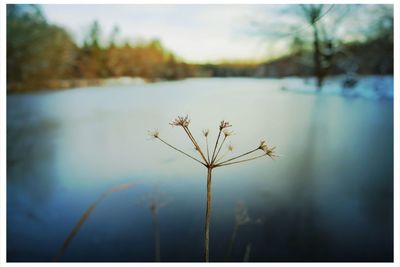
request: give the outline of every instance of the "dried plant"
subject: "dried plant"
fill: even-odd
[[[249,161],[267,156],[273,159],[278,156],[275,153],[275,147],[270,148],[265,141],[261,141],[261,143],[253,149],[247,152],[231,158],[224,160],[224,157],[229,153],[226,153],[219,157],[220,152],[227,139],[232,136],[233,132],[227,129],[232,126],[229,122],[222,120],[219,126],[219,130],[215,144],[211,154],[208,144],[209,129],[203,131],[203,135],[206,140],[206,155],[199,145],[199,144],[189,129],[190,120],[187,116],[183,117],[179,116],[171,122],[170,125],[180,127],[183,129],[193,144],[201,159],[197,158],[168,143],[168,142],[161,138],[158,130],[148,133],[155,139],[157,139],[171,148],[179,152],[201,164],[207,168],[207,198],[205,220],[204,254],[204,259],[207,263],[209,260],[209,235],[211,212],[211,198],[212,172],[214,168],[226,166]],[[226,152],[233,152],[233,147],[229,145]],[[262,154],[255,155],[255,153],[262,151]]]
[[[226,257],[226,261],[230,261],[231,254],[236,240],[237,233],[239,229],[239,227],[253,222],[253,220],[249,217],[246,206],[241,202],[238,202],[236,207],[235,214],[235,220],[234,227],[229,244],[227,253]]]
[[[58,262],[64,254],[70,243],[79,231],[81,227],[89,217],[100,202],[102,201],[110,195],[114,193],[128,189],[136,185],[138,183],[131,182],[129,183],[121,184],[117,186],[115,186],[109,189],[100,195],[87,209],[81,216],[79,220],[67,237],[64,241],[62,245],[54,259],[55,262]]]
[[[249,243],[246,245],[246,249],[245,254],[243,260],[243,262],[249,262],[251,249],[252,245],[253,244]]]
[[[159,209],[160,209],[165,206],[169,203],[169,201],[163,200],[161,195],[158,191],[154,191],[149,201],[149,208],[151,213],[154,232],[155,246],[155,259],[156,263],[161,261],[160,240],[160,232],[158,216],[157,216]]]
[[[158,215],[160,210],[170,204],[174,200],[161,192],[160,193],[158,185],[153,188],[153,189],[135,203],[143,206],[149,209],[151,215],[151,219],[153,227],[154,241],[154,256],[155,262],[161,262],[161,241],[159,217]]]

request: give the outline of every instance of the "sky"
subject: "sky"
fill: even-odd
[[[75,40],[81,43],[88,31],[89,25],[95,20],[99,21],[104,39],[109,37],[114,26],[118,26],[120,32],[118,37],[122,40],[159,39],[165,47],[187,61],[197,63],[213,62],[225,60],[251,60],[258,61],[268,57],[272,51],[283,51],[279,44],[273,49],[261,38],[249,34],[252,18],[262,15],[277,16],[274,10],[281,7],[272,5],[266,6],[252,5],[116,5],[42,5],[46,17],[52,23],[65,27]]]
[[[310,38],[310,29],[298,13],[299,9],[297,5],[193,5],[101,5],[59,5],[42,5],[43,11],[49,22],[64,27],[78,43],[82,43],[89,30],[90,25],[97,19],[101,27],[103,39],[107,39],[116,25],[119,29],[119,40],[133,42],[141,40],[159,39],[166,48],[185,61],[195,63],[212,63],[231,60],[242,60],[259,62],[269,59],[278,57],[287,51],[292,37],[284,33],[295,32],[305,39]],[[324,15],[322,19],[328,26],[329,34],[334,38],[340,37],[345,40],[360,38],[360,33],[368,31],[369,23],[374,17],[375,7],[371,5],[355,6],[347,5],[326,5]],[[368,6],[371,11],[367,12]],[[258,23],[256,28],[254,22]]]

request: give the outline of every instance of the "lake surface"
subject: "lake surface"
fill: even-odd
[[[229,121],[235,134],[226,141],[235,147],[232,156],[256,148],[261,139],[276,147],[281,157],[274,161],[267,158],[215,169],[212,186],[213,195],[210,240],[210,261],[253,261],[257,262],[296,261],[393,261],[393,100],[340,94],[310,93],[283,88],[301,86],[303,81],[299,79],[260,79],[230,78],[226,79],[198,79],[131,86],[113,86],[7,96],[7,261],[52,261],[70,232],[90,205],[111,187],[134,182],[130,188],[110,194],[99,202],[60,257],[59,261],[84,261],[146,262],[155,260],[155,237],[154,218],[159,226],[161,261],[202,261],[207,169],[148,136],[148,130],[159,129],[161,137],[192,155],[197,153],[182,129],[168,125],[177,115],[190,115],[192,132],[203,146],[201,130],[210,129],[210,145],[215,141],[221,119]],[[246,210],[251,222],[238,226],[234,240],[235,212],[239,205]],[[153,217],[150,207],[155,198],[160,207]]]

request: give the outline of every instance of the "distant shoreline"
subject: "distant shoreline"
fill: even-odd
[[[27,93],[49,91],[54,91],[70,89],[96,86],[119,85],[136,85],[140,84],[151,83],[152,82],[139,77],[118,77],[114,78],[110,78],[84,79],[75,79],[53,80],[45,82],[42,89],[23,89],[23,85],[13,84],[11,85],[7,84],[7,93],[10,94]],[[12,90],[8,89],[10,88],[15,88]]]
[[[296,78],[309,80],[314,78],[313,76],[309,76],[305,77],[301,76],[269,77],[254,77],[244,76],[222,77],[217,77],[197,76],[195,77],[187,77],[182,79],[176,80],[167,80],[163,79],[149,80],[139,77],[120,77],[110,78],[88,79],[76,79],[54,80],[46,82],[47,86],[43,86],[43,89],[23,89],[9,90],[7,87],[7,94],[13,95],[16,94],[44,93],[45,92],[55,92],[67,90],[72,90],[88,88],[93,87],[102,87],[106,88],[108,86],[133,86],[156,83],[172,81],[177,81],[200,78],[213,79],[213,78],[220,79],[233,79],[237,78],[260,79],[285,79]],[[342,77],[344,80],[345,76],[344,74],[339,74],[326,77],[326,82],[332,79],[336,79]],[[377,77],[381,77],[394,76],[392,75],[383,74],[381,75],[376,74],[374,75],[361,75],[361,74],[356,77],[369,77],[373,76]]]

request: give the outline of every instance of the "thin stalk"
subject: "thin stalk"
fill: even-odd
[[[211,213],[211,193],[212,173],[212,168],[208,167],[207,184],[207,203],[206,210],[205,229],[205,236],[204,240],[205,240],[204,250],[204,254],[205,262],[209,262],[209,232]]]
[[[229,150],[227,151],[221,156],[217,159],[216,159],[215,163],[218,164],[218,162],[222,160],[230,151]]]
[[[230,165],[238,163],[240,163],[256,159],[267,155],[265,154],[264,154],[254,157],[242,160],[226,163],[222,164],[222,163],[215,166],[216,167],[218,167]]]
[[[206,140],[207,154],[208,162],[210,163],[209,147],[208,140],[208,136],[206,136]]]
[[[99,196],[88,208],[81,216],[78,222],[71,231],[67,237],[64,241],[62,246],[53,260],[53,261],[58,262],[64,254],[70,243],[78,233],[81,227],[86,221],[90,216],[98,204],[104,200],[107,197],[113,193],[114,193],[130,188],[136,184],[133,183],[128,183],[124,184],[118,185],[109,189]]]
[[[216,154],[215,153],[215,157],[212,159],[213,163],[215,159],[216,160],[217,157],[225,141],[227,137],[228,136],[224,136],[224,138],[222,142],[221,141],[221,145],[220,145],[218,150]]]
[[[170,147],[179,152],[198,162],[203,165],[206,166],[206,164],[197,159],[190,155],[175,147],[171,145],[159,137],[158,138],[159,140]]]
[[[222,129],[220,129],[217,139],[215,145],[211,159],[212,159],[211,164],[214,163],[213,160],[216,150],[218,144]]]
[[[229,261],[231,256],[231,251],[232,253],[233,246],[235,242],[236,237],[239,226],[237,223],[235,223],[233,232],[232,233],[231,239],[229,245],[228,251],[226,257],[226,261]]]
[[[96,201],[89,206],[89,207],[83,214],[66,239],[65,239],[61,248],[58,252],[54,259],[55,262],[58,262],[64,254],[69,245],[72,240],[76,235],[83,224],[91,214],[98,204],[107,196],[106,194],[102,194]]]
[[[195,145],[196,149],[200,154],[206,164],[208,164],[208,162],[201,150],[201,149],[198,144],[197,142],[191,133],[188,127],[183,127],[185,131],[194,145]]]
[[[238,156],[232,158],[222,162],[215,166],[220,166],[225,163],[239,158],[245,156],[254,152],[258,150],[260,148],[256,148],[256,149],[250,151],[242,154]]]
[[[249,262],[250,256],[251,247],[252,247],[251,243],[247,244],[245,253],[243,261],[245,262]]]
[[[160,262],[160,237],[159,224],[158,224],[156,208],[154,207],[155,208],[151,208],[152,220],[154,228],[155,247],[155,260],[156,262]]]

